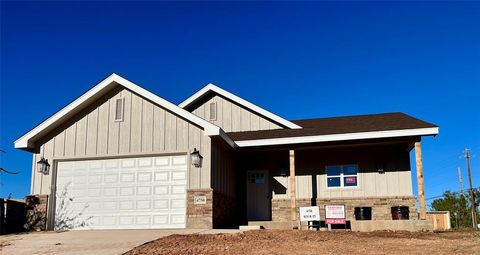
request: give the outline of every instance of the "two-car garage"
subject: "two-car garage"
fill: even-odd
[[[54,225],[55,229],[137,229],[160,228],[186,228],[186,194],[188,174],[187,155],[174,155],[172,156],[159,156],[86,160],[76,161],[58,161],[56,171],[55,221]]]
[[[211,173],[210,158],[212,137],[221,135],[221,128],[202,118],[117,75],[112,74],[15,141],[15,148],[33,153],[30,195],[36,199],[31,207],[35,217],[32,221],[40,229],[144,229],[187,228],[212,228],[212,222]],[[187,218],[187,190],[193,204],[196,197],[205,198],[200,205],[190,204]],[[192,155],[195,150],[198,157],[204,157],[204,164],[190,165]]]

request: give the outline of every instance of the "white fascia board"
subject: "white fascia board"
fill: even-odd
[[[35,145],[29,140],[47,129],[57,121],[62,119],[75,109],[80,106],[86,103],[97,94],[113,86],[117,83],[126,88],[157,104],[174,113],[198,125],[204,129],[204,133],[209,136],[220,135],[220,128],[217,126],[183,109],[133,83],[114,73],[102,81],[94,87],[75,100],[40,124],[18,139],[14,143],[15,148],[30,148]]]
[[[63,117],[80,105],[85,102],[94,95],[98,93],[110,85],[114,80],[115,74],[112,74],[78,98],[44,121],[15,141],[14,144],[15,148],[26,148],[34,146],[28,141],[33,137],[50,126],[55,122]]]
[[[235,95],[209,82],[209,84],[191,96],[178,105],[182,108],[185,108],[195,102],[199,99],[204,95],[210,91],[212,91],[247,108],[279,124],[292,129],[298,129],[302,128],[302,127],[264,109]]]
[[[412,136],[425,136],[436,135],[440,132],[438,127],[433,127],[431,128],[407,129],[399,130],[379,131],[365,132],[351,133],[327,135],[296,137],[275,138],[269,139],[248,140],[240,141],[236,141],[237,146],[240,147],[267,146],[272,145],[281,145],[296,144],[320,142],[342,141],[366,139],[384,138],[388,138]]]

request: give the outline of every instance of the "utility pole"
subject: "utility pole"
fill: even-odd
[[[460,167],[458,167],[458,173],[460,188],[461,195],[464,196],[464,191],[463,182],[462,178],[461,171]]]
[[[478,226],[476,216],[476,212],[475,199],[472,184],[471,172],[470,163],[470,158],[469,149],[465,148],[465,156],[467,164],[468,175],[469,179],[469,186],[471,205],[472,220],[473,228],[476,230],[478,230]]]

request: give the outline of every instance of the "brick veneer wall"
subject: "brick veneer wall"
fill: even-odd
[[[272,199],[272,221],[291,221],[291,214],[290,199]],[[296,203],[297,211],[298,213],[299,207],[310,206],[312,205],[312,199],[296,199]]]
[[[212,206],[213,204],[213,189],[188,189],[187,192],[187,228],[198,229],[211,229],[213,226],[213,210]],[[206,196],[206,204],[194,204],[194,196]]]
[[[351,198],[338,198],[324,199],[316,198],[316,205],[319,206],[321,219],[325,219],[325,213],[324,206],[327,204],[342,204],[346,206],[346,211],[347,219],[354,219],[354,207],[372,207],[372,220],[391,220],[391,207],[396,206],[409,206],[410,220],[417,220],[418,216],[415,197],[411,196],[394,196],[390,197],[373,197]],[[272,221],[291,221],[290,206],[290,199],[272,199]],[[312,199],[296,199],[297,214],[298,216],[299,207],[306,206],[311,206],[313,203]]]

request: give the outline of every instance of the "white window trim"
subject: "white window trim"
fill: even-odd
[[[360,172],[358,164],[344,164],[340,165],[326,165],[325,168],[325,176],[326,176],[325,180],[325,184],[327,189],[358,189],[360,186]],[[357,167],[357,175],[345,175],[343,173],[343,167],[346,166],[350,166],[348,165],[353,165]],[[328,176],[327,169],[327,167],[331,167],[333,166],[337,166],[341,167],[341,171],[340,175],[336,175]],[[344,177],[352,177],[355,176],[357,179],[357,185],[355,186],[344,186]],[[328,184],[328,178],[330,177],[340,177],[340,185],[342,186],[334,187],[329,187]]]

